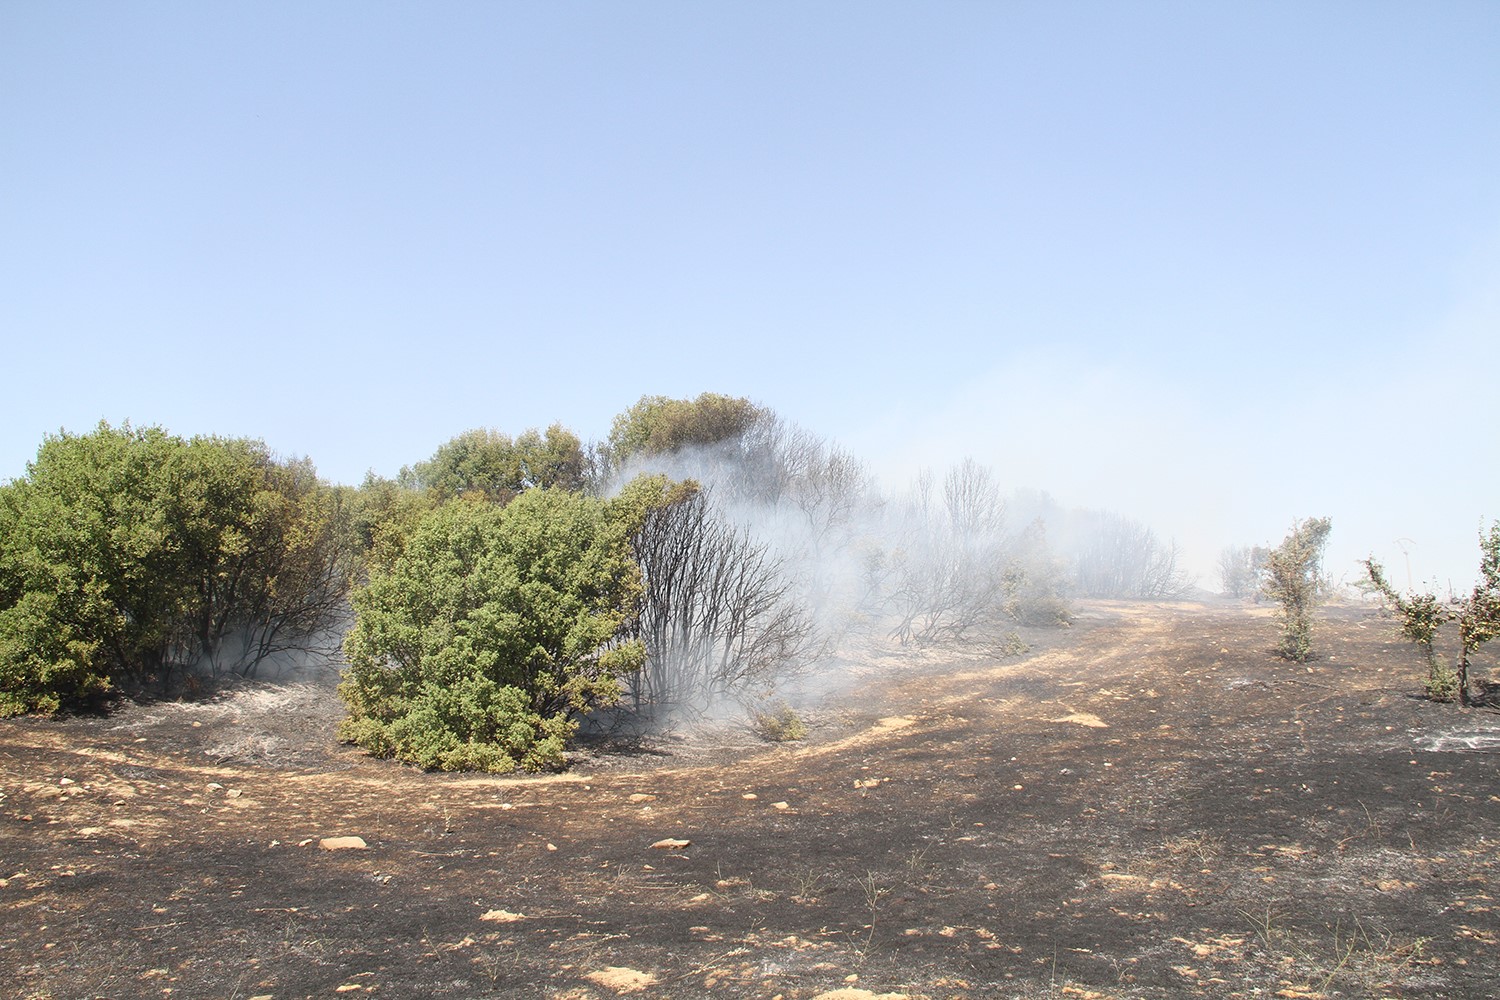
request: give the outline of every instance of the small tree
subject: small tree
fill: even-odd
[[[1260,546],[1230,546],[1221,551],[1218,564],[1218,570],[1223,594],[1230,597],[1242,598],[1258,594],[1260,581],[1270,551]]]
[[[1278,619],[1282,627],[1282,640],[1277,652],[1293,662],[1305,662],[1313,656],[1312,617],[1320,596],[1322,555],[1331,531],[1331,520],[1327,518],[1311,518],[1296,523],[1281,544],[1267,555],[1261,593],[1279,603]]]
[[[1480,536],[1481,557],[1479,581],[1470,593],[1460,599],[1441,600],[1432,592],[1401,594],[1389,583],[1380,564],[1371,557],[1363,561],[1374,589],[1389,601],[1400,621],[1400,633],[1415,644],[1421,652],[1428,668],[1427,693],[1433,700],[1450,701],[1456,696],[1463,705],[1470,704],[1468,681],[1471,654],[1500,634],[1500,521]],[[1455,669],[1450,669],[1434,647],[1442,625],[1448,621],[1457,621],[1459,645]]]

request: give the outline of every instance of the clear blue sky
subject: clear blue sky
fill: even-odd
[[[1481,519],[1500,517],[1496,390],[1500,361],[1500,3],[1389,3],[70,3],[0,2],[0,479],[21,475],[45,433],[128,419],[181,432],[256,436],[345,483],[395,471],[470,426],[516,431],[561,420],[586,439],[605,436],[611,417],[644,393],[746,395],[858,452],[892,482],[970,453],[1015,485],[1047,489],[1063,503],[1120,509],[1183,541],[1200,569],[1226,544],[1277,541],[1295,516],[1332,515],[1336,571],[1373,549],[1404,575],[1403,537],[1416,575],[1471,579]]]

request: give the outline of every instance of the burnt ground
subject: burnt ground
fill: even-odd
[[[743,728],[721,726],[584,754],[568,774],[519,780],[417,773],[333,743],[337,705],[326,685],[249,686],[201,703],[127,705],[106,716],[0,722],[0,992],[22,997],[616,997],[1181,997],[1492,997],[1500,995],[1499,715],[1423,701],[1415,655],[1372,610],[1331,609],[1317,638],[1322,658],[1304,667],[1277,661],[1267,612],[1238,606],[1100,604],[1020,658],[883,649],[860,666],[863,683],[811,712],[812,734],[800,744],[763,744]],[[367,849],[321,850],[332,836],[361,836]]]

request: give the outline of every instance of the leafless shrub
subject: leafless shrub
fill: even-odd
[[[891,636],[902,643],[960,639],[974,630],[1048,617],[1055,623],[1064,612],[1055,603],[1043,528],[1037,522],[1015,537],[1006,533],[1004,498],[992,471],[967,459],[944,476],[941,506],[933,502],[933,478],[924,472],[901,511],[894,548],[881,566]]]
[[[1221,550],[1218,562],[1218,571],[1223,595],[1240,598],[1258,595],[1260,579],[1270,551],[1262,546],[1231,546]]]
[[[1175,542],[1162,544],[1149,527],[1128,517],[1108,512],[1088,512],[1084,515],[1074,566],[1074,580],[1080,593],[1094,598],[1177,599],[1191,590],[1192,581],[1178,566],[1180,552]]]
[[[632,678],[630,695],[637,706],[702,709],[726,697],[733,697],[788,673],[815,650],[819,639],[813,622],[796,597],[780,561],[766,545],[721,517],[708,493],[699,491],[651,510],[632,542],[644,577],[640,629],[648,651],[646,665]]]

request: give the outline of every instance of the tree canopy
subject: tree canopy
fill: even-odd
[[[560,424],[555,423],[542,433],[532,427],[514,438],[500,431],[482,428],[466,431],[440,446],[430,459],[402,469],[398,479],[403,485],[428,491],[438,500],[474,493],[502,504],[526,489],[556,487],[575,491],[585,485],[587,463],[579,438]]]
[[[59,708],[62,703],[103,693],[121,679],[145,680],[194,663],[248,670],[265,658],[337,624],[352,569],[347,496],[321,482],[307,461],[278,461],[259,441],[205,437],[184,440],[157,428],[101,425],[90,434],[49,436],[25,476],[0,488],[0,714]]]
[[[759,422],[772,418],[772,412],[745,399],[706,392],[691,400],[655,395],[645,396],[615,418],[609,437],[609,450],[617,466],[638,453],[655,454],[676,451],[692,445],[706,446],[739,439]]]

